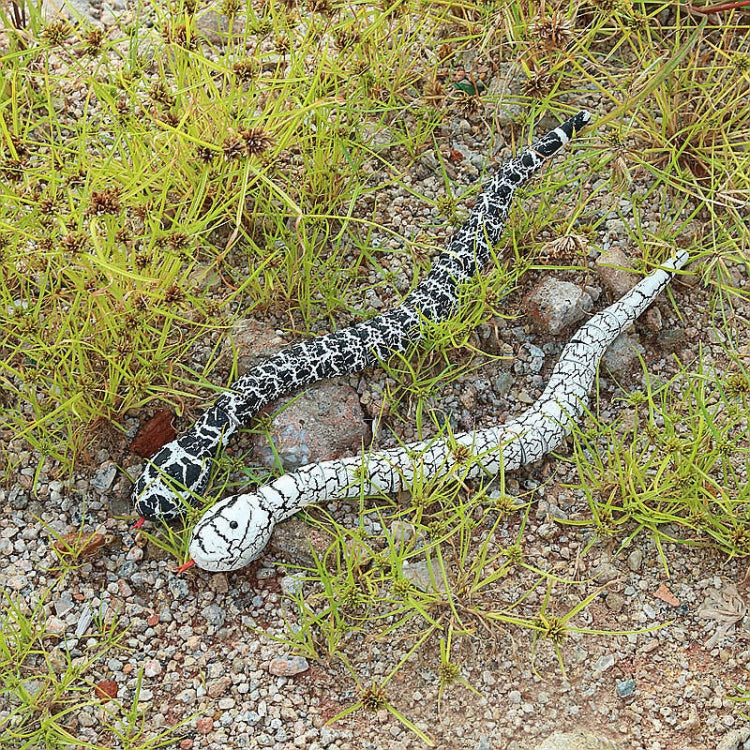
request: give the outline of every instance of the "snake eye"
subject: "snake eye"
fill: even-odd
[[[231,520],[229,523],[229,525],[230,529],[235,530],[237,529],[239,524],[238,523],[236,520]]]

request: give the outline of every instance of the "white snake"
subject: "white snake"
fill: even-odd
[[[194,529],[189,551],[195,564],[208,571],[231,571],[245,566],[259,555],[269,541],[275,524],[292,516],[304,507],[331,500],[397,492],[408,487],[417,474],[428,477],[444,476],[457,469],[462,479],[473,479],[515,469],[538,460],[558,446],[584,411],[601,356],[617,336],[629,327],[670,282],[676,271],[688,262],[688,252],[682,250],[639,283],[618,301],[595,315],[577,331],[564,349],[540,398],[523,414],[500,426],[410,444],[402,447],[308,465],[252,492],[229,497],[219,502],[204,514]]]

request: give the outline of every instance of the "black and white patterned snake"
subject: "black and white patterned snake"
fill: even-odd
[[[524,184],[590,120],[588,112],[580,112],[541,137],[502,166],[483,189],[463,226],[454,234],[445,250],[435,260],[428,274],[398,307],[359,324],[285,348],[259,364],[234,382],[184,435],[162,447],[149,461],[134,486],[133,497],[136,512],[144,519],[170,521],[182,515],[188,503],[206,489],[214,456],[237,430],[244,425],[264,406],[285,393],[296,391],[322,379],[354,373],[406,350],[422,337],[425,322],[433,323],[446,320],[453,314],[458,303],[458,288],[487,265],[503,230],[515,191]],[[305,504],[305,496],[285,495],[284,514]],[[282,477],[279,486],[291,489],[296,480]],[[206,539],[208,526],[203,525],[196,539]],[[350,483],[342,469],[340,477]]]

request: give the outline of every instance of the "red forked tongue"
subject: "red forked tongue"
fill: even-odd
[[[141,516],[132,526],[132,530],[136,531],[141,529],[146,520],[145,517]]]
[[[196,565],[194,560],[191,559],[186,562],[180,566],[174,569],[174,573],[178,575],[182,574],[187,570]]]

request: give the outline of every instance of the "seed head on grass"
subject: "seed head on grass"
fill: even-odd
[[[156,81],[151,86],[148,93],[149,98],[156,103],[160,104],[167,108],[175,107],[176,101],[174,96],[164,81]]]
[[[731,55],[730,62],[735,72],[741,75],[750,74],[750,54],[741,52],[736,52]]]
[[[569,44],[573,37],[573,26],[570,20],[562,13],[554,10],[550,15],[537,16],[530,24],[528,28],[528,34],[531,44],[545,51],[551,51],[557,49],[564,49]]]
[[[42,32],[42,39],[50,46],[62,46],[66,43],[67,39],[72,32],[72,27],[66,20],[58,20],[47,25]]]
[[[387,693],[381,686],[374,684],[363,689],[360,695],[360,701],[365,709],[375,712],[378,711],[387,704]]]
[[[400,598],[406,597],[410,592],[412,587],[411,583],[408,579],[404,578],[397,578],[393,583],[392,588],[394,595]]]
[[[241,158],[243,154],[243,144],[239,139],[230,137],[224,140],[222,148],[225,161],[233,161]]]
[[[280,34],[275,37],[274,42],[274,47],[277,53],[284,56],[289,52],[291,47],[291,43],[288,36],[284,34]]]
[[[733,398],[742,397],[750,395],[750,379],[744,372],[735,372],[730,374],[727,378],[724,386],[728,396]]]
[[[221,5],[221,13],[229,18],[233,18],[238,15],[242,8],[242,0],[222,0]]]
[[[361,33],[355,28],[340,28],[335,31],[333,35],[333,41],[336,48],[343,51],[351,48],[361,41]]]
[[[187,24],[183,23],[175,24],[168,22],[162,27],[162,36],[167,44],[172,44],[183,48],[192,50],[197,48],[197,39],[193,30],[188,28]]]
[[[447,93],[443,84],[438,78],[433,78],[423,87],[422,97],[423,101],[429,106],[439,109],[444,103],[447,97]]]
[[[481,102],[479,96],[466,93],[468,92],[460,91],[453,105],[457,112],[466,118],[471,118],[476,116],[479,114],[481,107]]]
[[[195,153],[197,160],[204,164],[210,164],[217,157],[218,153],[215,149],[209,146],[200,145],[196,147]]]
[[[446,686],[456,681],[460,675],[460,667],[458,664],[448,661],[441,661],[441,662],[438,672],[438,678],[441,686]]]
[[[260,156],[273,147],[276,139],[261,127],[255,128],[249,128],[239,134],[242,141],[242,147],[245,153],[249,157],[255,157]]]
[[[174,283],[164,291],[164,302],[170,305],[177,304],[185,299],[185,293],[183,289]]]
[[[166,241],[168,248],[174,252],[179,252],[183,251],[189,247],[191,242],[190,236],[184,233],[176,231],[172,231],[166,237]]]
[[[61,241],[62,248],[72,255],[76,255],[80,253],[85,245],[86,237],[82,232],[72,232],[64,236]]]
[[[523,88],[523,94],[532,99],[538,100],[542,99],[546,96],[553,90],[555,83],[555,77],[547,73],[533,72],[524,83]]]
[[[113,187],[98,191],[93,191],[90,198],[87,213],[90,215],[117,214],[121,208],[121,191],[119,187]]]
[[[102,49],[105,36],[103,29],[97,28],[91,28],[83,34],[83,41],[82,52],[86,55],[93,57],[100,53]]]
[[[307,10],[311,13],[317,13],[328,16],[333,13],[333,9],[330,0],[307,0],[306,4]]]
[[[251,81],[256,78],[259,72],[259,64],[254,60],[248,59],[244,59],[235,62],[232,66],[232,71],[237,79],[242,82],[246,82]]]

